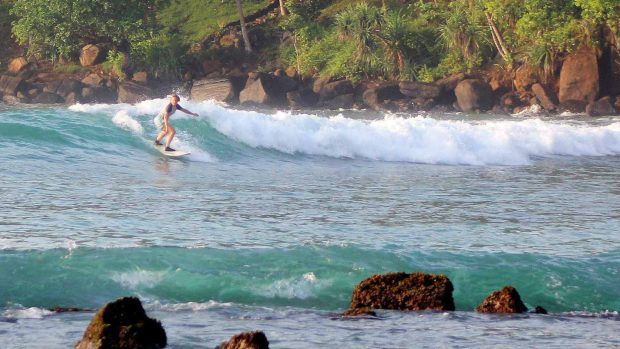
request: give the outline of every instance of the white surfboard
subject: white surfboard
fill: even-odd
[[[164,155],[171,157],[180,157],[185,156],[190,154],[190,152],[189,151],[181,150],[169,151],[165,151],[165,145],[155,145],[155,148],[159,151]]]

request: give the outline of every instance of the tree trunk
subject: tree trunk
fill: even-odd
[[[244,42],[245,50],[247,53],[251,53],[252,49],[250,41],[247,32],[244,13],[242,7],[241,0],[236,0],[237,8],[239,13],[240,19],[240,24],[243,38]]]
[[[493,41],[500,54],[505,61],[508,61],[510,53],[506,47],[503,39],[493,20],[492,16],[488,13],[485,13],[491,32]]]
[[[287,11],[284,4],[284,0],[279,0],[280,12],[282,16],[283,16],[287,15]]]

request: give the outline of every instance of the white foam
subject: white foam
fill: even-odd
[[[165,277],[167,273],[162,271],[150,271],[139,269],[137,269],[132,271],[115,273],[112,276],[112,280],[120,284],[125,287],[133,290],[144,287],[147,288],[153,288],[162,281]]]
[[[121,110],[115,114],[112,120],[115,124],[131,131],[137,134],[142,134],[144,130],[141,124],[130,116],[125,110]]]
[[[41,319],[49,315],[53,314],[53,312],[49,310],[35,307],[31,307],[27,308],[21,308],[7,309],[2,315],[7,318],[12,319]]]
[[[294,278],[278,280],[269,285],[257,288],[256,292],[263,297],[274,298],[299,299],[306,299],[317,296],[317,291],[330,286],[331,282],[327,280],[318,280],[315,274],[310,272],[303,275],[299,278]]]

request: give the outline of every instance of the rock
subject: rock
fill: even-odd
[[[501,290],[492,292],[475,310],[482,313],[522,313],[528,310],[521,300],[520,295],[514,287],[510,286],[506,286]]]
[[[248,78],[244,89],[240,93],[239,98],[240,104],[252,104],[276,106],[281,105],[287,104],[286,93],[295,90],[297,87],[297,83],[293,80],[289,78],[259,73]]]
[[[476,111],[484,111],[490,109],[493,105],[493,94],[488,84],[482,80],[474,79],[466,79],[459,83],[454,91],[456,96],[458,105],[461,111],[467,112]]]
[[[49,311],[57,313],[77,312],[83,312],[90,311],[87,309],[72,307],[54,307],[52,308],[48,308]]]
[[[144,71],[140,71],[133,74],[132,79],[133,81],[141,83],[147,83],[149,79],[148,74],[148,73]]]
[[[454,300],[452,296],[453,286],[449,279],[444,275],[435,275],[418,272],[409,274],[402,272],[371,276],[358,284],[353,292],[350,309],[364,308],[402,310],[455,310]]]
[[[285,76],[285,72],[281,69],[276,69],[273,74],[276,76],[281,77],[281,76]]]
[[[102,63],[105,59],[105,53],[103,49],[95,45],[89,44],[81,48],[80,57],[80,62],[82,66],[86,67],[96,65]]]
[[[95,73],[92,73],[88,75],[83,79],[80,81],[85,85],[90,86],[97,87],[101,86],[105,84],[105,79]]]
[[[349,94],[340,95],[336,97],[322,102],[321,105],[326,108],[335,110],[340,109],[351,109],[354,104],[354,94],[351,93]]]
[[[562,66],[559,85],[559,100],[561,104],[565,104],[570,101],[575,101],[580,102],[585,105],[596,100],[599,92],[599,77],[597,57],[595,53],[589,49],[581,49],[567,57]]]
[[[331,82],[324,85],[321,89],[319,93],[320,101],[324,102],[335,98],[344,95],[351,94],[355,93],[352,82],[349,80],[341,80],[339,81]]]
[[[131,81],[124,81],[119,85],[118,90],[118,103],[126,103],[133,104],[142,101],[146,100],[150,97],[152,93],[151,89],[147,87]]]
[[[102,86],[98,87],[86,87],[82,89],[81,101],[87,103],[94,103],[92,102],[101,103],[116,103],[118,99],[117,93],[106,86]]]
[[[81,102],[81,93],[78,94],[74,92],[72,92],[65,96],[64,100],[65,104],[72,105]]]
[[[65,99],[61,96],[55,93],[47,92],[43,92],[39,94],[34,98],[33,97],[32,103],[37,104],[53,104],[64,103]]]
[[[468,77],[463,73],[459,73],[454,75],[449,76],[436,81],[434,84],[440,88],[440,95],[437,101],[441,104],[448,105],[452,105],[456,100],[456,96],[454,91],[459,83]]]
[[[374,311],[370,308],[353,308],[345,311],[342,315],[343,316],[353,317],[356,316],[377,316],[376,312]]]
[[[219,41],[220,46],[225,47],[231,47],[240,48],[241,46],[241,40],[238,36],[238,35],[231,33],[222,36]]]
[[[285,72],[288,77],[293,79],[297,79],[298,78],[298,74],[297,69],[293,66],[289,66],[286,70]]]
[[[243,79],[228,78],[226,79],[203,79],[194,81],[190,93],[190,99],[194,101],[201,101],[212,100],[230,103],[238,100],[240,91],[243,83]]]
[[[33,98],[37,96],[41,91],[40,89],[36,88],[32,88],[28,90],[26,94],[29,98]]]
[[[22,98],[12,95],[3,95],[2,97],[2,101],[6,104],[12,105],[17,104],[24,103],[28,103],[31,101],[28,99]]]
[[[405,98],[405,95],[401,93],[401,90],[398,82],[387,82],[375,87],[370,88],[365,91],[362,96],[363,101],[368,107],[374,110],[380,110],[385,109],[385,102]]]
[[[52,93],[56,93],[59,87],[62,82],[62,80],[53,80],[45,83],[45,85],[43,89],[43,92]]]
[[[66,97],[73,93],[73,94],[77,95],[81,95],[81,91],[84,85],[79,81],[72,79],[63,79],[60,84],[56,90],[55,93],[63,97]]]
[[[537,99],[545,110],[549,111],[553,111],[557,108],[554,95],[552,91],[546,88],[542,85],[538,83],[532,84],[532,91],[535,95]]]
[[[431,99],[435,99],[439,97],[441,93],[441,88],[434,84],[412,81],[403,81],[399,83],[400,92],[404,95],[412,98]]]
[[[523,65],[517,69],[515,74],[514,85],[518,91],[524,91],[529,90],[532,85],[538,82],[539,78],[538,74],[535,68],[531,67],[528,65]]]
[[[544,308],[540,306],[536,306],[534,312],[534,313],[539,314],[548,314],[547,310]]]
[[[287,92],[287,100],[290,107],[295,109],[311,107],[316,105],[320,97],[310,89],[308,88],[306,89],[301,89],[297,91],[293,91]]]
[[[584,112],[587,105],[587,103],[583,101],[569,100],[567,101],[561,102],[558,107],[559,112],[583,113]]]
[[[12,74],[17,74],[19,73],[27,67],[28,63],[28,61],[23,57],[18,57],[11,60],[8,66],[8,72]]]
[[[602,98],[595,102],[592,102],[587,105],[585,110],[587,115],[592,116],[604,116],[615,115],[616,111],[611,103],[611,98],[608,96]]]
[[[260,331],[254,332],[246,332],[236,335],[232,337],[226,342],[221,343],[216,349],[269,349],[269,343],[264,333]]]
[[[14,96],[23,88],[24,84],[24,80],[19,77],[14,77],[6,75],[2,75],[0,78],[0,93],[7,95]]]
[[[202,64],[203,71],[205,75],[207,75],[216,72],[220,72],[223,66],[222,62],[218,60],[204,60]]]
[[[107,304],[97,311],[84,333],[83,338],[75,345],[75,349],[153,349],[164,348],[167,344],[167,339],[166,334],[160,322],[147,316],[139,299],[134,297],[126,297]]]
[[[331,77],[327,76],[323,77],[320,77],[314,81],[313,86],[313,92],[319,94],[322,89],[326,84],[331,82],[333,81]]]
[[[513,111],[517,108],[523,106],[523,104],[519,96],[516,92],[508,92],[501,96],[500,99],[499,103],[503,110],[508,112]]]

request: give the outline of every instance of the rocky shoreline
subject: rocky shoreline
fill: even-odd
[[[572,54],[564,61],[557,81],[546,82],[533,70],[524,65],[511,72],[495,71],[472,74],[459,73],[431,83],[413,81],[363,81],[356,84],[349,80],[340,80],[329,77],[316,78],[298,75],[294,66],[268,73],[255,71],[248,65],[231,68],[218,61],[206,60],[196,74],[186,73],[183,81],[172,81],[153,79],[145,72],[134,72],[131,79],[122,80],[101,67],[102,53],[95,45],[86,45],[79,60],[85,72],[73,74],[62,74],[51,72],[49,66],[27,61],[23,56],[11,60],[8,71],[0,76],[0,93],[2,101],[7,104],[135,103],[152,98],[161,98],[174,90],[187,95],[194,101],[215,100],[233,105],[266,107],[282,109],[369,109],[377,111],[409,112],[428,111],[446,112],[459,111],[471,113],[488,112],[499,114],[517,113],[537,105],[549,115],[565,112],[582,113],[592,116],[617,115],[620,111],[620,81],[599,75],[596,53],[586,48]]]

